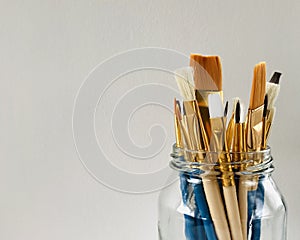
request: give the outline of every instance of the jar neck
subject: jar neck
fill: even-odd
[[[198,175],[196,176],[207,174],[212,172],[217,175],[226,172],[233,172],[238,175],[269,175],[275,170],[272,164],[273,160],[270,147],[265,150],[258,151],[252,152],[217,152],[197,151],[193,151],[185,149],[179,148],[174,145],[171,155],[172,158],[170,163],[170,167],[182,173],[187,173],[191,175]]]

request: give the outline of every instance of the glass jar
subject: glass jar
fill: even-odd
[[[158,227],[160,240],[190,240],[233,239],[238,240],[236,233],[241,232],[244,239],[286,240],[286,207],[283,198],[271,176],[274,170],[270,148],[258,152],[240,153],[218,153],[189,151],[174,147],[171,155],[172,159],[170,163],[171,168],[178,171],[179,177],[175,183],[161,191],[159,199],[159,214]],[[230,158],[230,163],[220,165],[218,159],[225,157]],[[230,199],[227,194],[228,186],[234,189]],[[203,160],[192,162],[184,160],[197,158]],[[234,206],[234,201],[238,202],[235,209]],[[236,216],[234,220],[228,216]],[[234,221],[239,223],[233,225]]]

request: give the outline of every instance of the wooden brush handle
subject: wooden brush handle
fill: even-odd
[[[233,186],[226,186],[228,187],[223,186],[223,190],[226,208],[230,226],[231,232],[232,240],[241,240],[243,239],[243,235],[241,227],[241,223],[239,209],[237,197],[236,192],[236,188],[233,184]]]
[[[239,197],[238,195],[239,204],[240,216],[242,228],[243,238],[243,240],[246,240],[247,238],[247,227],[248,209],[248,205],[247,201],[248,187],[244,184],[246,184],[245,179],[246,181],[246,178],[241,176],[239,182]]]
[[[214,176],[209,176],[207,177],[203,177],[203,185],[206,197],[210,212],[215,228],[216,233],[219,240],[231,240],[230,233],[228,225],[226,218],[224,207],[221,196],[220,191],[219,185],[216,177]]]

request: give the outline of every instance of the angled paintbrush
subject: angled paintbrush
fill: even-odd
[[[276,111],[276,108],[274,107],[276,99],[277,99],[280,89],[279,80],[280,82],[281,73],[279,72],[275,72],[269,82],[267,82],[266,89],[267,89],[266,92],[268,96],[269,101],[268,102],[267,116],[266,123],[266,140],[268,139],[270,131],[271,126],[273,122]]]

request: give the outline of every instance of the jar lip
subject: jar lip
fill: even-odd
[[[245,174],[250,174],[264,172],[269,168],[269,172],[273,172],[273,168],[270,168],[274,159],[271,156],[271,149],[269,146],[264,150],[248,152],[219,152],[197,151],[182,148],[178,148],[175,144],[173,147],[173,151],[171,154],[172,159],[170,163],[170,167],[176,170],[186,172],[191,172],[196,171],[204,167],[206,170],[210,171],[215,169],[219,167],[227,167],[229,166],[237,170],[235,171]],[[184,158],[189,154],[195,156],[203,154],[204,158],[198,161],[188,161]],[[217,160],[224,156],[230,159],[228,160],[230,161],[221,163]]]
[[[171,155],[175,153],[186,152],[184,153],[199,154],[246,154],[247,156],[263,154],[271,154],[271,150],[270,146],[267,146],[267,148],[262,150],[256,151],[237,152],[233,151],[227,151],[229,152],[221,151],[218,152],[214,151],[197,150],[193,150],[186,148],[181,148],[176,146],[176,144],[174,144],[173,147],[173,153],[171,153]]]

